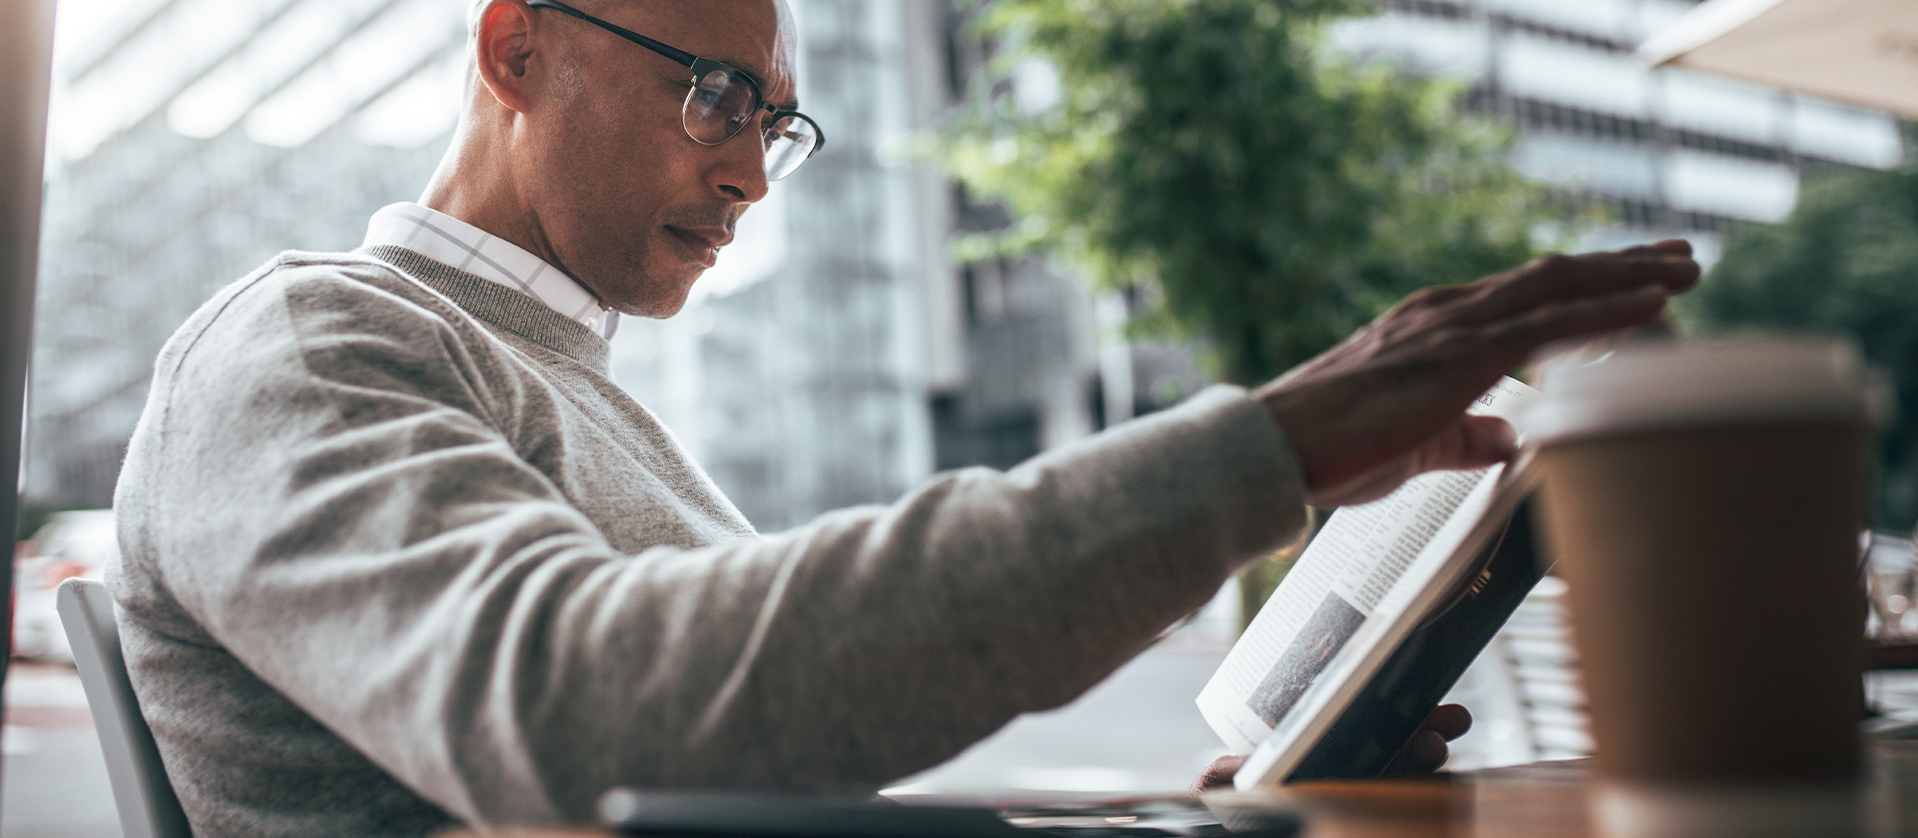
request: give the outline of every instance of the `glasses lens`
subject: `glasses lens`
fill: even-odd
[[[683,111],[684,129],[697,141],[707,144],[720,144],[737,133],[756,109],[757,103],[753,90],[747,82],[728,71],[716,70],[701,76],[688,94]]]
[[[768,180],[778,180],[788,175],[809,157],[818,142],[819,136],[816,126],[809,120],[799,116],[789,114],[776,121],[765,134],[766,155],[764,159]]]

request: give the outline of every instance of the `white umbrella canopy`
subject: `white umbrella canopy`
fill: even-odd
[[[1918,0],[1709,0],[1645,42],[1638,54],[1655,65],[1677,66],[1918,118]]]

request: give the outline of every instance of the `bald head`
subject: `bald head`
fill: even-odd
[[[754,139],[765,130],[746,130],[715,146],[696,142],[682,125],[682,109],[693,83],[693,71],[678,60],[562,10],[521,0],[474,0],[470,10],[472,71],[459,133],[422,201],[521,246],[577,279],[609,308],[642,316],[665,317],[679,311],[694,281],[714,262],[744,210],[766,194],[764,148]],[[557,0],[579,12],[700,58],[733,66],[753,77],[766,101],[782,111],[796,107],[795,22],[784,0]]]

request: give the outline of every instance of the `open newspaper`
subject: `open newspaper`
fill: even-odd
[[[1505,543],[1509,520],[1515,530],[1530,523],[1516,515],[1526,490],[1523,467],[1502,465],[1483,470],[1436,472],[1414,478],[1384,499],[1334,512],[1196,699],[1203,716],[1232,749],[1252,755],[1236,779],[1241,790],[1308,776],[1375,775],[1498,628],[1538,577],[1528,530]],[[1538,391],[1505,377],[1472,406],[1469,412],[1509,418]],[[1486,602],[1441,621],[1461,600],[1483,594],[1496,587]]]

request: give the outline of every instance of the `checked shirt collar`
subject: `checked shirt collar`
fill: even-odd
[[[619,320],[618,313],[604,309],[596,297],[567,275],[522,248],[456,218],[412,202],[400,202],[382,208],[371,217],[363,246],[390,245],[405,248],[444,264],[522,292],[609,340],[616,332]]]

